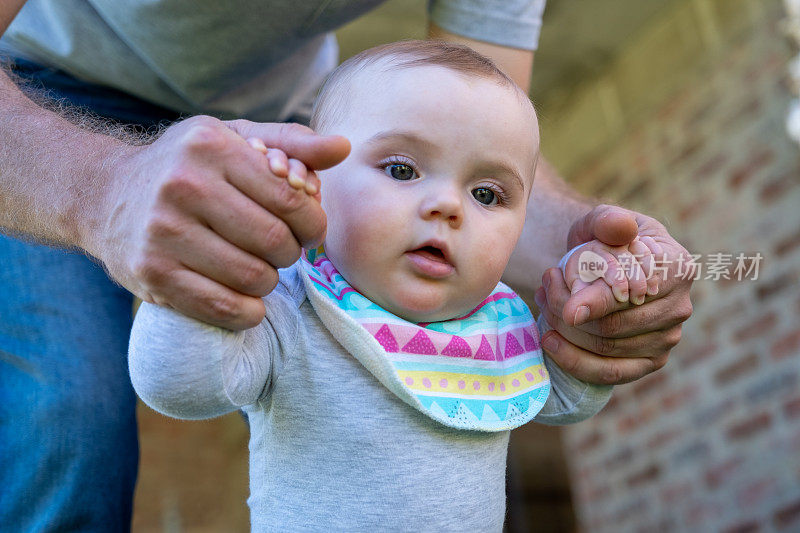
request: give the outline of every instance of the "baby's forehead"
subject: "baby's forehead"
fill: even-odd
[[[508,85],[509,90],[513,87],[500,77],[496,78],[479,73],[460,70],[452,66],[416,61],[412,58],[404,57],[385,57],[366,64],[361,67],[350,76],[350,86],[345,89],[364,88],[373,88],[392,80],[403,79],[413,79],[420,90],[424,90],[426,82],[435,81],[440,84],[448,84],[466,87],[474,86],[476,82],[485,82],[494,83],[501,86]]]
[[[538,122],[533,105],[527,95],[511,81],[498,76],[488,76],[484,74],[459,70],[450,66],[436,64],[411,62],[409,57],[387,57],[365,64],[341,80],[342,81],[336,89],[337,97],[352,101],[364,94],[379,95],[385,92],[389,84],[402,80],[406,81],[411,80],[405,93],[391,95],[396,101],[406,96],[411,100],[416,100],[428,93],[427,88],[434,83],[440,87],[445,86],[477,92],[485,90],[486,83],[506,91],[509,97],[516,100],[538,130]],[[351,111],[357,110],[358,106],[351,106]]]

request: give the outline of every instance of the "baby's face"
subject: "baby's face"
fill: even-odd
[[[412,322],[434,322],[463,316],[480,303],[498,283],[523,227],[538,148],[538,126],[533,108],[515,91],[492,80],[466,77],[435,65],[382,71],[372,66],[357,75],[348,96],[349,108],[327,131],[348,137],[353,148],[346,161],[321,174],[322,205],[329,219],[325,248],[331,261],[353,287],[387,310]]]

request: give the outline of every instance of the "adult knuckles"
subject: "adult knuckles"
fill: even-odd
[[[681,323],[682,323],[689,319],[693,313],[693,306],[688,296],[684,298],[685,302],[677,306],[675,312],[676,319]]]
[[[245,302],[249,297],[237,295],[236,293],[231,293],[223,296],[216,296],[208,300],[208,305],[203,301],[203,312],[208,315],[207,321],[216,325],[234,330],[242,330],[251,328],[256,326],[264,319],[263,306],[260,312],[255,312],[251,307],[249,310]]]
[[[164,287],[169,283],[171,271],[167,264],[167,262],[150,254],[145,254],[134,260],[131,270],[133,274],[145,287],[150,289]]]
[[[621,312],[614,312],[602,317],[597,320],[597,328],[598,332],[601,337],[616,337],[623,332],[624,324],[623,318]]]
[[[604,355],[608,355],[613,353],[617,347],[617,340],[609,337],[601,336],[593,336],[593,351],[598,354]]]
[[[228,146],[229,140],[229,135],[223,123],[211,117],[196,117],[193,121],[186,126],[186,130],[183,134],[180,141],[181,146],[186,150],[192,153],[199,153],[206,154],[210,152],[221,152]]]
[[[152,244],[165,241],[170,241],[184,236],[184,230],[183,225],[179,223],[172,217],[160,214],[152,216],[146,223],[144,230],[147,241]]]
[[[652,371],[660,370],[662,368],[667,364],[669,355],[669,351],[667,351],[651,359],[652,367]]]
[[[266,250],[271,251],[285,249],[292,245],[294,237],[289,229],[283,221],[274,221],[269,225],[264,233],[260,238],[264,244]]]
[[[581,372],[583,366],[579,357],[577,356],[569,350],[564,350],[563,347],[560,353],[552,354],[551,355],[556,361],[559,367],[567,373],[576,376]],[[560,345],[564,346],[563,341]]]
[[[180,205],[190,202],[195,202],[204,200],[210,197],[211,193],[211,185],[209,181],[201,176],[199,169],[186,163],[178,165],[170,171],[159,187],[159,199],[167,203]]]
[[[682,329],[680,325],[673,328],[666,330],[664,337],[664,342],[668,350],[670,350],[676,346],[680,341],[682,337]]]
[[[620,304],[615,298],[613,294],[609,289],[604,289],[602,297],[599,301],[599,309],[597,309],[600,313],[600,317],[606,317],[611,316],[612,313],[616,313],[619,309]]]
[[[211,316],[217,321],[227,324],[236,324],[243,318],[242,311],[242,307],[236,297],[232,294],[222,293],[209,298],[204,298],[202,304]]]
[[[263,288],[265,292],[264,291],[264,296],[272,292],[277,286],[279,282],[279,276],[276,270],[272,269],[268,274],[266,282]]]
[[[246,263],[239,268],[237,274],[243,289],[246,293],[261,294],[268,289],[269,284],[271,284],[274,271],[266,262],[254,260]]]
[[[613,385],[622,383],[631,380],[624,376],[618,360],[607,358],[602,361],[597,373],[597,377],[601,384],[608,385]]]

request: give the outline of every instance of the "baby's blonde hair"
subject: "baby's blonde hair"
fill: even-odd
[[[323,134],[327,126],[339,119],[346,110],[344,94],[340,90],[357,74],[369,66],[386,59],[390,70],[422,66],[440,66],[468,76],[475,76],[492,80],[516,90],[529,102],[526,94],[503,72],[488,58],[466,46],[437,40],[408,40],[378,46],[364,51],[348,59],[330,74],[321,88],[314,105],[309,127]]]

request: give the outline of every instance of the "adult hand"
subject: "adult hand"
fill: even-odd
[[[643,305],[617,301],[603,283],[592,284],[571,295],[560,269],[552,268],[543,273],[542,286],[536,292],[536,302],[553,329],[542,337],[543,348],[561,368],[583,381],[598,384],[621,384],[636,380],[665,365],[670,351],[681,339],[681,325],[693,313],[689,294],[691,279],[677,274],[679,262],[688,264],[690,256],[684,248],[670,236],[664,226],[651,217],[615,206],[600,205],[573,224],[568,237],[568,248],[596,239],[614,247],[628,243],[638,234],[656,256],[659,266],[655,274],[658,284],[658,294],[646,296]],[[588,316],[584,311],[578,312],[583,305],[589,309]]]
[[[349,152],[349,142],[341,136],[318,136],[311,129],[295,124],[260,124],[242,120],[226,122],[200,115],[170,126],[153,144],[132,149],[115,161],[97,231],[85,248],[102,261],[110,276],[142,300],[172,308],[199,320],[230,329],[243,329],[257,325],[266,313],[261,299],[278,284],[277,268],[290,266],[300,257],[301,247],[318,246],[324,239],[327,219],[316,198],[289,185],[286,174],[296,173],[313,187],[320,188],[315,174],[304,169],[325,169],[343,160]],[[288,167],[275,169],[263,152],[253,148],[253,139],[260,139],[265,146],[279,148],[289,156]]]

